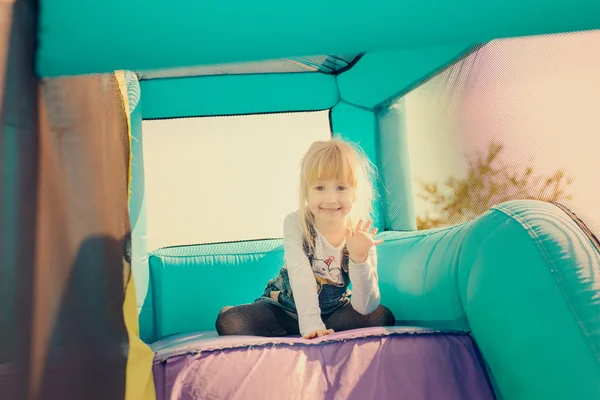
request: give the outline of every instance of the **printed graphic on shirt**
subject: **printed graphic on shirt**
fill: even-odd
[[[326,284],[338,286],[343,286],[344,284],[339,261],[336,261],[335,256],[329,256],[328,258],[324,259],[313,258],[313,263],[312,267],[315,278],[320,285]]]

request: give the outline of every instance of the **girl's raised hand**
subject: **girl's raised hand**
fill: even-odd
[[[369,219],[365,225],[362,219],[359,220],[355,229],[346,228],[346,246],[352,261],[358,264],[364,263],[367,259],[369,250],[374,246],[381,244],[384,240],[375,240],[374,238],[378,230],[376,227],[371,230],[372,223]]]

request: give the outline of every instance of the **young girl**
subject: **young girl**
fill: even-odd
[[[220,335],[282,336],[299,334],[308,339],[323,336],[334,332],[365,327],[394,325],[395,318],[389,309],[381,305],[378,284],[376,246],[383,241],[374,239],[377,229],[372,229],[371,220],[361,218],[370,216],[373,194],[368,161],[349,144],[339,139],[314,142],[302,160],[301,168],[299,209],[286,217],[284,221],[284,257],[285,265],[275,279],[269,281],[262,296],[250,304],[224,308],[217,317],[216,328]],[[353,287],[352,294],[348,288],[351,281]]]

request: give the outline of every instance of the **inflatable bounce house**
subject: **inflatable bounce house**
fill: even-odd
[[[129,400],[221,399],[600,400],[600,249],[596,199],[589,190],[570,205],[557,186],[563,175],[537,180],[555,189],[540,194],[521,190],[532,169],[468,203],[473,211],[466,212],[459,195],[479,189],[481,174],[500,175],[486,164],[496,156],[480,157],[463,176],[446,182],[458,197],[451,201],[433,185],[424,185],[441,211],[436,218],[419,214],[418,171],[446,170],[461,154],[465,129],[447,130],[453,120],[470,121],[480,138],[505,132],[510,124],[521,123],[526,134],[507,143],[523,154],[549,144],[559,146],[555,161],[585,134],[584,116],[595,118],[594,134],[571,156],[597,191],[600,69],[600,0],[305,1],[297,3],[264,1],[151,1],[1,0],[0,5],[0,396],[2,400],[74,399]],[[295,207],[294,193],[286,194],[296,180],[299,158],[313,140],[336,136],[357,144],[377,168],[375,222],[384,241],[377,249],[381,301],[396,315],[396,326],[350,330],[311,340],[294,337],[218,337],[214,322],[221,307],[252,302],[283,265],[281,226],[284,215]],[[516,56],[500,55],[499,45],[538,40],[569,40],[563,49],[543,53],[521,47],[521,56],[555,71],[519,76]],[[541,102],[527,100],[538,80],[588,92],[588,99],[570,103],[569,110],[543,109]],[[467,107],[435,108],[441,98],[459,101],[445,89],[450,81],[472,94],[476,79],[489,81]],[[488,78],[492,72],[522,78],[518,91]],[[270,129],[251,127],[252,117],[273,118]],[[517,112],[527,104],[540,115],[524,118]],[[577,71],[565,81],[556,66],[562,61],[564,73]],[[489,108],[491,92],[504,97]],[[320,130],[301,125],[311,117]],[[558,125],[569,113],[576,121]],[[468,67],[480,72],[464,78]],[[560,116],[557,123],[537,124]]]

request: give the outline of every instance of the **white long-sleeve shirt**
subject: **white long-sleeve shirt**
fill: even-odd
[[[313,265],[310,265],[309,260],[303,249],[303,236],[297,212],[292,212],[284,219],[284,260],[286,265],[298,315],[300,331],[302,335],[321,329],[326,329],[322,319],[317,290],[316,278],[324,280],[329,284],[342,284],[342,278],[340,273],[342,254],[345,242],[336,247],[328,243],[321,233],[316,230],[315,247],[315,252],[313,256]],[[380,302],[380,294],[378,285],[377,264],[377,253],[374,245],[370,250],[367,260],[363,263],[358,264],[349,259],[349,274],[352,285],[351,304],[356,311],[364,315],[370,314],[377,308]]]

